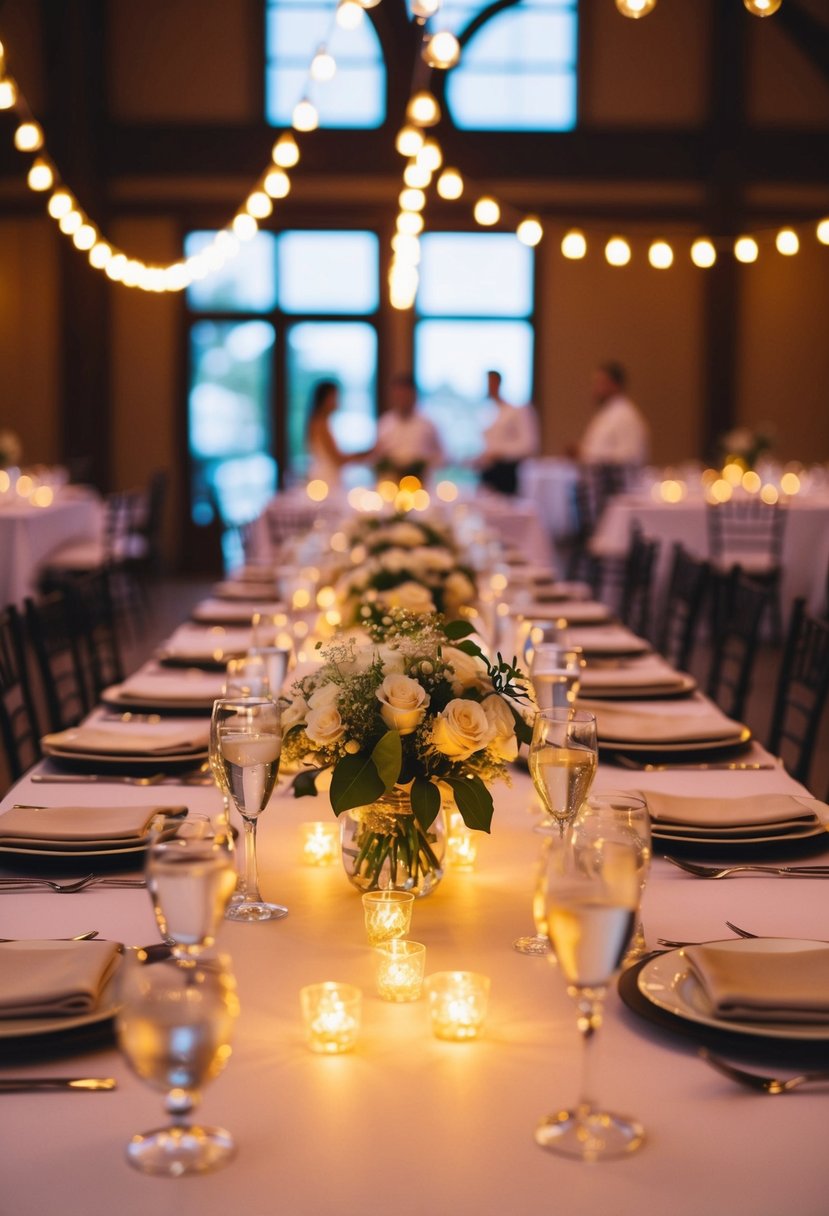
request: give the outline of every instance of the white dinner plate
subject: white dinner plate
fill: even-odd
[[[35,1037],[48,1034],[59,1033],[97,1024],[113,1018],[118,1010],[119,1006],[115,998],[115,983],[122,959],[118,958],[109,979],[102,992],[97,1007],[87,1013],[71,1016],[56,1016],[25,1018],[0,1018],[0,1040]]]
[[[826,833],[827,829],[817,821],[813,824],[805,824],[772,834],[732,836],[733,835],[693,834],[684,835],[671,832],[661,832],[657,826],[652,825],[652,835],[654,840],[658,840],[664,844],[678,843],[722,847],[728,848],[733,847],[753,846],[757,844],[776,843],[784,844],[793,841],[814,838]]]
[[[166,711],[184,713],[189,711],[196,713],[213,710],[214,697],[200,699],[168,697],[140,697],[125,695],[121,687],[116,685],[104,690],[101,698],[104,705],[113,706],[125,711],[138,712],[155,712],[162,713]]]
[[[646,700],[669,699],[687,696],[696,690],[697,682],[694,677],[685,673],[678,673],[677,681],[673,684],[664,684],[625,686],[613,685],[582,687],[582,693],[586,698],[604,700]]]
[[[705,752],[738,746],[748,743],[752,736],[749,727],[742,727],[739,732],[711,739],[687,741],[638,742],[606,739],[599,736],[599,748],[608,751],[612,751],[644,753]]]
[[[587,601],[583,604],[571,601],[549,602],[538,600],[521,609],[522,614],[526,619],[534,621],[556,621],[563,618],[569,626],[583,628],[609,624],[612,620],[612,615],[604,606]]]
[[[642,995],[654,1005],[682,1019],[723,1031],[749,1036],[804,1041],[829,1042],[829,1025],[768,1022],[745,1022],[717,1017],[712,1011],[707,996],[692,971],[681,948],[655,956],[643,966],[637,978],[638,989]],[[716,946],[743,952],[775,952],[788,953],[806,949],[813,950],[822,943],[805,940],[778,938],[756,938],[718,941]]]
[[[66,764],[79,763],[86,765],[93,763],[97,766],[105,767],[113,766],[122,767],[126,765],[160,769],[167,765],[193,763],[206,760],[208,756],[208,748],[204,747],[178,752],[166,752],[162,754],[152,754],[87,752],[72,750],[66,750],[43,743],[43,753]]]
[[[0,855],[21,856],[32,856],[41,858],[73,860],[77,858],[109,858],[135,855],[146,851],[152,841],[150,836],[138,841],[119,847],[92,848],[81,850],[68,850],[64,848],[0,845]]]

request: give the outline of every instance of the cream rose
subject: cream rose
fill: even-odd
[[[416,525],[403,520],[383,530],[384,538],[399,546],[410,548],[422,545],[425,539],[425,533]]]
[[[436,610],[431,594],[428,589],[413,581],[407,581],[392,589],[383,593],[382,600],[390,607],[396,607],[416,613],[432,613]]]
[[[422,722],[431,698],[417,681],[401,674],[393,673],[386,676],[376,691],[376,695],[381,704],[381,716],[386,725],[404,735],[412,734]]]
[[[445,579],[444,588],[444,594],[447,602],[447,606],[451,604],[454,610],[472,604],[475,599],[476,593],[475,588],[469,578],[460,571],[455,571]]]
[[[296,725],[304,721],[308,712],[308,705],[304,697],[300,695],[294,698],[285,706],[281,709],[281,723],[283,732],[286,732]]]
[[[443,646],[442,651],[442,660],[452,668],[452,684],[453,692],[457,695],[471,688],[481,687],[488,678],[486,668],[482,660],[451,646]]]
[[[345,731],[345,727],[338,709],[333,704],[315,709],[310,709],[308,713],[305,727],[306,735],[311,742],[319,746],[328,747],[335,745],[342,737]]]
[[[336,704],[340,694],[340,688],[337,684],[331,683],[327,683],[316,689],[308,699],[308,707],[313,710],[318,709],[325,708]]]
[[[518,751],[518,742],[515,732],[515,723],[512,713],[502,697],[497,694],[491,694],[482,702],[482,706],[489,722],[495,733],[492,743],[497,756],[502,760],[511,761],[516,759]]]
[[[493,740],[495,732],[481,704],[472,700],[453,699],[436,719],[433,734],[433,742],[438,751],[451,760],[460,761],[465,760],[484,748]]]

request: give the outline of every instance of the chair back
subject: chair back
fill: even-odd
[[[619,610],[619,615],[624,624],[641,636],[648,636],[652,603],[652,584],[659,548],[659,541],[645,539],[639,525],[635,524],[632,532],[631,543],[624,562]]]
[[[124,675],[111,586],[111,574],[104,569],[77,579],[68,588],[77,635],[80,639],[81,660],[88,675],[88,681],[92,705],[98,701],[104,689],[123,680]]]
[[[737,719],[742,719],[751,684],[763,616],[769,606],[772,590],[768,584],[759,584],[744,577],[738,565],[728,575],[720,577],[714,584],[714,609],[712,613],[712,651],[706,692],[726,714]]]
[[[708,562],[693,558],[681,544],[675,544],[673,561],[659,629],[657,636],[657,648],[678,670],[688,670],[696,639],[697,631],[710,581],[710,567]]]
[[[23,623],[19,613],[12,604],[0,610],[0,737],[10,778],[16,782],[41,756],[40,735],[32,697],[26,664]]]
[[[72,607],[72,594],[69,590],[52,592],[38,600],[27,599],[25,606],[26,627],[51,731],[60,731],[75,725],[91,710],[91,689],[81,656],[81,638],[76,615]]]
[[[787,508],[779,504],[767,504],[756,495],[736,496],[723,503],[708,504],[706,512],[710,558],[715,565],[740,564],[749,575],[756,566],[757,572],[771,571],[781,566],[784,535],[787,518]]]
[[[775,755],[780,755],[794,778],[807,786],[818,731],[829,691],[829,622],[806,615],[804,599],[798,599],[794,603],[790,625],[782,655],[771,726],[767,746]]]

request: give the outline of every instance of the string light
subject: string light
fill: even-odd
[[[399,204],[401,211],[412,212],[417,212],[422,211],[426,203],[426,195],[421,189],[406,188],[399,194]]]
[[[398,132],[395,143],[396,150],[402,155],[408,157],[416,157],[423,147],[425,141],[422,133],[417,127],[406,125]]]
[[[609,265],[616,267],[621,267],[627,265],[631,259],[631,250],[627,241],[623,237],[616,236],[607,241],[605,248],[605,256]]]
[[[479,225],[488,227],[496,224],[500,218],[500,207],[496,200],[490,196],[483,196],[476,201],[474,208],[474,218]]]
[[[81,213],[73,208],[66,212],[61,218],[59,222],[60,229],[64,234],[72,236],[81,226],[83,221]]]
[[[633,19],[638,19],[647,15],[652,12],[656,5],[657,0],[616,0],[616,9],[624,16]]]
[[[416,161],[420,166],[428,169],[433,172],[440,168],[443,158],[441,149],[438,143],[432,139],[426,139],[416,156]]]
[[[267,193],[263,191],[254,191],[249,196],[245,204],[245,209],[249,214],[257,219],[263,219],[269,217],[273,210],[273,204]]]
[[[792,256],[798,253],[800,246],[800,242],[797,234],[792,228],[785,228],[778,231],[775,241],[776,247],[779,253],[785,256]]]
[[[743,0],[745,9],[753,15],[759,17],[766,17],[774,14],[780,7],[783,0]]]
[[[829,245],[829,217],[823,219],[817,224],[816,231],[816,235],[819,242],[825,245]]]
[[[406,186],[414,188],[423,189],[430,184],[432,177],[432,171],[426,166],[418,164],[416,160],[412,160],[406,167],[403,174],[403,181]],[[438,182],[438,190],[440,190],[440,186]]]
[[[736,240],[734,247],[734,255],[738,261],[744,264],[750,264],[757,260],[759,253],[759,248],[755,239],[748,236],[742,236]]]
[[[657,240],[651,243],[648,253],[648,259],[651,266],[656,269],[668,269],[673,264],[674,256],[672,247],[665,240]]]
[[[463,178],[457,169],[447,167],[441,174],[437,182],[437,192],[444,200],[457,200],[462,196],[464,188]]]
[[[440,0],[412,0],[411,6],[414,17],[420,21],[425,21],[435,15],[439,9],[440,5]]]
[[[290,191],[291,185],[289,175],[283,170],[278,168],[269,171],[266,175],[263,181],[263,187],[267,195],[271,198],[278,199],[286,197]]]
[[[335,59],[327,50],[325,46],[321,45],[314,56],[310,66],[310,75],[316,82],[328,82],[335,76],[337,68]]]
[[[561,243],[561,251],[564,257],[573,260],[580,260],[584,258],[587,252],[587,244],[585,236],[582,231],[573,229],[567,232],[564,236]]]
[[[354,30],[360,25],[364,17],[363,7],[354,0],[340,0],[336,10],[335,18],[337,25],[346,30]]]
[[[396,225],[397,232],[412,235],[417,235],[423,230],[424,224],[422,216],[417,212],[402,212],[397,216]]]
[[[17,101],[17,89],[13,80],[3,78],[0,82],[0,110],[5,110],[13,108]]]
[[[717,257],[716,249],[711,241],[706,238],[699,238],[694,241],[691,247],[690,255],[693,264],[699,268],[710,268],[715,264]]]
[[[435,33],[425,42],[422,52],[423,59],[431,67],[438,70],[447,70],[457,65],[460,59],[461,49],[457,38],[449,31],[443,30]]]
[[[412,95],[407,106],[406,115],[408,121],[421,127],[435,125],[440,121],[441,115],[440,107],[434,95],[426,90],[422,90]]]
[[[33,121],[24,121],[16,129],[14,136],[15,147],[22,152],[30,152],[39,150],[43,145],[43,131],[39,124]]]
[[[534,247],[538,245],[542,239],[543,235],[543,228],[539,220],[535,217],[530,216],[521,221],[518,225],[516,230],[516,234],[519,240],[525,245],[529,247]]]
[[[96,229],[88,223],[83,223],[73,235],[73,243],[78,250],[88,251],[95,245],[98,235]]]
[[[91,249],[89,253],[89,263],[96,269],[104,269],[113,257],[113,252],[108,243],[98,241]]]
[[[42,192],[50,189],[54,182],[54,174],[50,165],[43,158],[37,157],[28,171],[27,182],[30,189],[36,192]]]
[[[300,148],[291,132],[284,132],[275,143],[272,150],[272,159],[276,165],[283,169],[293,168],[300,160]]]
[[[292,126],[299,132],[309,132],[315,130],[320,122],[317,110],[313,103],[307,98],[302,98],[295,106],[292,113]],[[357,10],[362,12],[361,8]]]
[[[250,214],[246,212],[240,212],[235,216],[231,226],[233,231],[240,241],[249,241],[255,236],[258,230],[258,224],[255,218]]]

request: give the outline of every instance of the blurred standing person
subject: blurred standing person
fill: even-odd
[[[408,474],[424,480],[430,471],[445,462],[444,450],[436,426],[417,407],[416,385],[413,376],[400,374],[392,380],[389,410],[381,416],[378,426],[378,438],[373,454],[378,474],[392,477],[398,480]]]
[[[586,464],[613,464],[639,466],[646,464],[649,454],[649,427],[642,413],[626,394],[627,376],[625,368],[618,362],[610,361],[598,366],[593,377],[592,393],[596,410],[579,443],[578,458]]]
[[[506,495],[515,495],[518,490],[518,474],[521,461],[538,452],[538,431],[537,422],[532,405],[517,407],[507,402],[501,395],[502,376],[499,371],[491,370],[487,373],[487,399],[496,406],[496,416],[484,433],[484,450],[474,463],[481,473],[481,483],[491,489]]]
[[[365,459],[370,452],[345,453],[339,446],[331,428],[331,419],[340,405],[340,387],[336,381],[326,379],[317,382],[312,391],[306,431],[306,442],[310,460],[307,480],[323,480],[332,491],[341,487],[341,469],[346,464]]]

